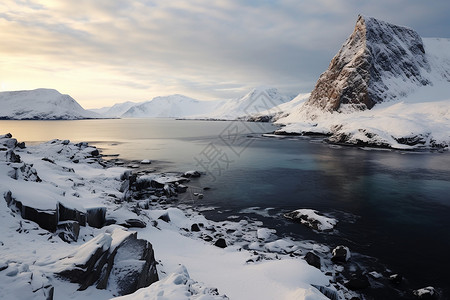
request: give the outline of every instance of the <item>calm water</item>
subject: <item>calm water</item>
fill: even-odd
[[[209,218],[222,219],[232,215],[249,216],[263,221],[266,226],[277,229],[279,234],[314,240],[334,246],[340,244],[348,245],[351,250],[377,259],[378,263],[406,276],[412,288],[420,288],[429,285],[448,289],[450,280],[447,270],[450,265],[450,153],[409,153],[390,151],[368,151],[355,148],[331,146],[312,139],[290,138],[283,139],[262,137],[261,133],[272,131],[274,127],[268,124],[245,124],[234,122],[181,121],[161,119],[148,120],[140,119],[116,120],[48,121],[0,121],[0,133],[10,132],[19,140],[33,143],[57,138],[91,142],[103,149],[103,153],[110,154],[118,153],[123,159],[153,159],[162,169],[183,171],[193,169],[209,172],[200,183],[211,188],[204,199],[194,205],[218,207],[215,211],[204,212]],[[280,217],[280,213],[299,208],[313,208],[339,218],[338,231],[333,234],[317,234],[302,226],[288,222]],[[261,207],[253,212],[249,212],[248,207]]]

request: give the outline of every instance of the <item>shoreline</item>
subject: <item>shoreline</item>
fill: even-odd
[[[245,263],[245,265],[254,266],[269,264],[274,264],[278,261],[289,260],[295,260],[304,261],[302,257],[307,254],[307,250],[313,250],[322,255],[321,258],[330,258],[331,249],[323,245],[316,245],[310,241],[304,243],[287,240],[283,238],[278,238],[276,234],[269,228],[260,228],[264,224],[257,222],[252,223],[248,221],[243,223],[227,220],[220,222],[215,222],[207,219],[198,211],[192,206],[182,204],[178,205],[182,210],[177,209],[173,207],[177,200],[171,200],[167,197],[160,203],[161,197],[153,206],[153,201],[146,203],[154,209],[147,210],[143,202],[144,209],[140,209],[138,216],[144,216],[149,219],[147,225],[153,224],[145,229],[136,229],[139,235],[152,239],[150,231],[161,230],[157,224],[155,227],[153,221],[158,222],[160,226],[165,226],[165,229],[173,231],[173,236],[178,235],[195,240],[194,244],[198,247],[210,249],[213,246],[214,252],[223,251],[212,245],[213,240],[217,241],[221,236],[227,238],[230,245],[224,249],[228,248],[224,253],[244,253],[248,252],[250,258]],[[136,208],[142,208],[140,199],[139,201],[122,202],[122,206],[132,203],[124,213],[129,217],[131,212],[136,216]],[[161,223],[160,218],[166,212],[174,214],[178,224],[169,224],[170,222]],[[329,261],[324,260],[327,267],[321,273],[332,272],[333,278],[337,270],[329,264]],[[204,226],[200,226],[200,221],[195,221],[199,230],[187,227],[179,224],[189,224],[193,225],[193,220],[201,220]],[[87,164],[92,161],[92,157],[86,157]],[[55,159],[56,164],[67,165]],[[70,145],[70,142],[60,141],[63,144]],[[210,232],[209,237],[205,237],[205,232]],[[156,249],[159,240],[153,243]],[[159,217],[154,214],[164,212]],[[350,293],[347,297],[358,295]],[[165,262],[167,266],[174,262]],[[199,266],[194,266],[193,269],[199,269]],[[150,170],[146,175],[153,174]],[[196,271],[192,274],[201,273],[200,271]],[[156,250],[155,256],[158,257],[158,253]],[[136,162],[130,161],[130,165]],[[177,174],[169,174],[169,176],[173,176]],[[39,146],[32,146],[38,149]],[[120,194],[116,194],[115,199]],[[102,156],[98,157],[102,160]],[[204,250],[208,252],[211,250]],[[336,293],[340,291],[335,290]]]

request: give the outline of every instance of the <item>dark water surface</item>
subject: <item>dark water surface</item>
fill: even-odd
[[[271,132],[274,127],[268,124],[227,122],[181,121],[162,119],[124,119],[120,120],[48,121],[0,121],[0,133],[10,132],[19,140],[33,143],[57,138],[91,142],[103,149],[103,153],[110,154],[118,153],[124,159],[152,159],[165,169],[182,171],[197,169],[208,173],[200,183],[211,188],[204,199],[193,204],[200,206],[214,206],[216,210],[203,212],[208,218],[221,219],[234,215],[249,216],[262,220],[267,227],[276,228],[277,234],[315,240],[333,246],[340,244],[347,245],[352,251],[374,258],[382,265],[405,276],[411,287],[420,288],[430,285],[444,289],[447,296],[450,281],[450,153],[384,151],[371,151],[348,147],[334,147],[313,139],[263,137],[260,133]],[[337,218],[339,222],[336,232],[331,234],[319,234],[297,224],[291,223],[280,217],[281,213],[300,208],[312,208]]]

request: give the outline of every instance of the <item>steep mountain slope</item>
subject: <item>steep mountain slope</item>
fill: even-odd
[[[44,120],[65,119],[70,120],[75,119],[100,118],[100,115],[83,109],[73,98],[68,95],[64,95],[53,89],[38,89],[34,90],[0,92],[0,119],[40,119]]]
[[[413,30],[374,19],[360,16],[353,33],[332,61],[328,70],[321,75],[308,101],[292,109],[288,116],[277,121],[277,123],[287,125],[278,132],[297,133],[317,133],[330,135],[329,141],[339,143],[379,146],[405,149],[420,148],[447,148],[450,143],[450,39],[421,38]]]
[[[359,16],[354,31],[331,62],[329,68],[320,77],[307,103],[330,111],[339,109],[342,104],[353,104],[360,109],[370,109],[377,103],[407,95],[420,86],[428,85],[432,82],[428,78],[428,73],[432,70],[425,54],[424,46],[421,37],[413,30],[368,17]]]

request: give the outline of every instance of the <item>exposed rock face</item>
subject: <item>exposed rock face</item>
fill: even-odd
[[[377,103],[403,96],[416,87],[431,84],[426,75],[431,69],[426,57],[422,39],[414,30],[392,24],[369,17],[359,16],[354,31],[331,62],[328,69],[320,77],[307,103],[309,105],[315,106],[328,111],[338,111],[342,104],[350,104],[359,109],[370,109]]]
[[[101,234],[81,246],[73,253],[63,258],[55,264],[56,274],[61,277],[67,279],[71,282],[80,284],[79,290],[83,290],[94,284],[100,289],[109,289],[116,295],[123,295],[132,293],[141,287],[145,287],[158,280],[156,266],[156,262],[152,246],[147,240],[137,239],[137,232],[128,232],[121,229],[115,229],[114,232]]]

